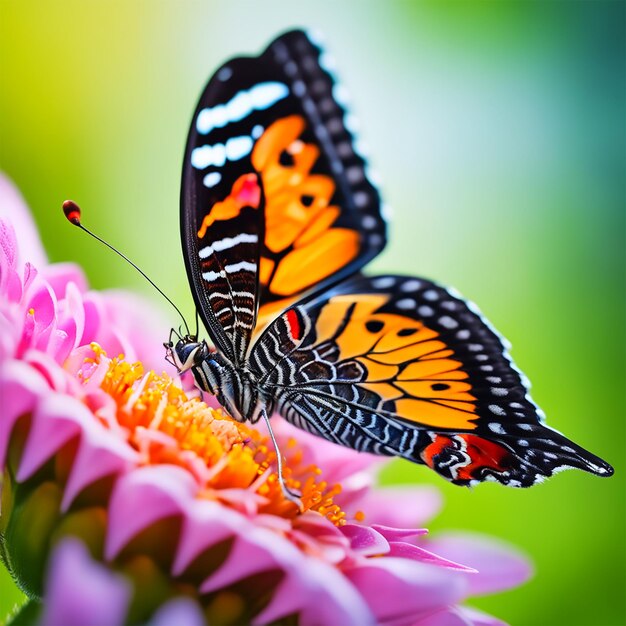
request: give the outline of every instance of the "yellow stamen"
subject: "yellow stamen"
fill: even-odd
[[[173,463],[190,469],[203,484],[202,497],[220,499],[220,491],[227,489],[250,489],[263,498],[258,511],[290,518],[298,516],[298,507],[284,497],[275,469],[276,455],[267,437],[244,424],[235,421],[220,410],[212,409],[198,399],[188,397],[173,379],[165,374],[158,375],[151,371],[144,375],[142,363],[129,363],[120,357],[110,360],[101,388],[115,400],[117,407],[117,421],[128,433],[128,442],[139,450],[146,464]],[[287,443],[284,477],[289,488],[300,492],[304,510],[315,510],[337,525],[344,525],[346,515],[332,499],[341,491],[340,485],[329,486],[320,476],[322,471],[314,465],[304,466],[302,452],[293,439]],[[100,363],[105,356],[104,350],[93,343],[94,358],[90,362]]]

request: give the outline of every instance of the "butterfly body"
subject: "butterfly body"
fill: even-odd
[[[545,425],[543,414],[530,399],[526,378],[515,368],[507,352],[508,346],[473,304],[428,279],[393,275],[369,277],[359,272],[386,245],[386,230],[380,197],[353,133],[352,123],[326,54],[309,34],[295,30],[277,38],[260,57],[232,59],[219,70],[205,88],[193,119],[185,155],[181,201],[181,230],[185,262],[197,309],[215,348],[191,336],[166,344],[171,360],[181,372],[191,370],[199,388],[212,394],[236,420],[255,422],[275,411],[300,428],[355,450],[400,457],[428,466],[453,483],[466,486],[487,480],[524,488],[570,466],[604,476],[612,474],[611,466]]]
[[[179,372],[191,371],[197,386],[204,391],[213,395],[236,421],[256,423],[264,410],[271,412],[273,404],[270,397],[259,384],[258,378],[246,364],[237,366],[214,350],[210,350],[205,342],[198,342],[195,337],[186,337],[181,339],[170,349],[175,364]]]

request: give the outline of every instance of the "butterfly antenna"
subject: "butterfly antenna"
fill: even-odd
[[[267,426],[276,454],[279,483],[283,494],[286,499],[296,504],[301,512],[304,512],[304,508],[300,498],[300,494],[289,489],[286,484],[283,476],[282,459],[282,455],[274,435],[273,430],[267,413],[264,408],[261,412]]]
[[[81,210],[79,206],[71,200],[66,200],[63,204],[63,212],[70,223],[79,228],[95,239],[103,244],[123,259],[142,275],[172,306],[175,309],[182,319],[188,335],[190,334],[190,330],[186,321],[180,310],[166,294],[133,262],[121,252],[84,226],[81,221]]]

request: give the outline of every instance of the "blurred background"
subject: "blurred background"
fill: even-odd
[[[189,313],[192,309],[178,236],[179,179],[188,125],[202,88],[216,67],[233,55],[260,52],[279,32],[298,25],[322,31],[349,91],[386,198],[394,213],[388,248],[369,270],[412,273],[453,285],[477,304],[513,345],[513,357],[534,383],[533,394],[553,426],[615,465],[616,476],[607,480],[569,471],[538,487],[523,492],[485,484],[471,491],[449,486],[421,467],[395,461],[384,473],[385,482],[434,482],[444,491],[445,509],[430,525],[432,532],[452,528],[485,532],[519,545],[534,561],[537,575],[527,585],[508,593],[476,600],[474,605],[516,625],[608,625],[624,623],[625,509],[624,357],[625,303],[625,104],[626,96],[625,3],[617,2],[478,3],[333,1],[248,3],[240,1],[19,2],[0,1],[0,166],[18,185],[32,209],[51,260],[80,262],[95,288],[125,287],[144,293],[178,323],[141,278],[110,253],[66,224],[59,207],[68,196],[82,204],[84,223],[129,255]],[[0,574],[0,616],[5,614],[19,594],[3,570]]]

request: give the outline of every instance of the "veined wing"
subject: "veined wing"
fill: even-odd
[[[502,339],[474,306],[445,289],[427,280],[395,276],[358,277],[345,281],[319,298],[288,309],[262,336],[251,352],[251,367],[261,376],[262,384],[275,395],[277,411],[294,424],[336,442],[363,451],[399,456],[427,465],[452,482],[463,485],[492,479],[511,486],[529,486],[566,467],[578,468],[600,475],[611,475],[612,467],[544,424],[543,415],[529,397],[526,380],[512,364]]]

